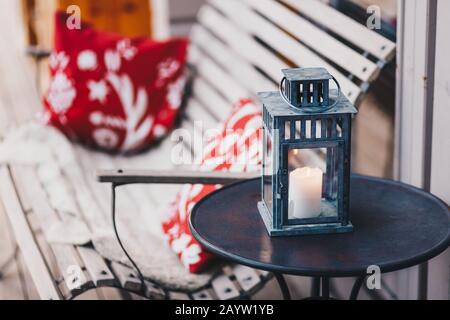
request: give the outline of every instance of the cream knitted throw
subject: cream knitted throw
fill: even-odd
[[[35,167],[40,181],[48,197],[48,201],[55,211],[59,213],[61,219],[59,223],[49,226],[42,226],[47,239],[50,243],[85,245],[92,243],[97,251],[106,258],[126,265],[130,265],[120,248],[113,234],[109,213],[101,210],[92,195],[92,188],[97,186],[86,182],[87,176],[80,166],[72,144],[61,134],[57,130],[37,124],[27,124],[11,132],[0,144],[0,164],[15,164]],[[163,284],[170,289],[181,290],[194,290],[204,286],[211,280],[214,270],[202,275],[194,275],[187,272],[176,256],[167,245],[160,229],[160,221],[158,215],[153,212],[149,212],[144,219],[139,219],[134,212],[123,212],[126,208],[118,203],[118,227],[122,240],[130,254],[135,260],[146,277]],[[102,168],[93,163],[92,172]],[[76,188],[68,182],[68,178],[72,181],[77,181]],[[105,191],[105,201],[109,201],[109,194]],[[93,152],[84,149],[79,152]],[[108,187],[99,184],[98,188]],[[84,203],[84,207],[80,206],[80,202]]]

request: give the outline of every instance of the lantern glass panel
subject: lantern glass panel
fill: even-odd
[[[273,182],[275,177],[273,159],[273,147],[274,145],[273,138],[269,131],[265,127],[264,132],[264,136],[263,141],[264,145],[263,166],[263,199],[268,210],[272,213],[273,211]]]
[[[338,145],[326,147],[294,148],[290,147],[288,150],[288,175],[289,186],[287,206],[288,224],[302,224],[304,219],[328,218],[331,219],[338,217],[339,167],[340,149]],[[322,165],[321,158],[326,159],[325,165]]]

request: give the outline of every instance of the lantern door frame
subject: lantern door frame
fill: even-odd
[[[289,197],[288,192],[283,192],[282,188],[289,190],[289,173],[288,169],[283,170],[279,170],[277,177],[278,184],[275,186],[279,189],[275,190],[280,196],[281,218],[281,226],[297,226],[299,227],[313,224],[315,225],[344,224],[344,225],[348,223],[348,214],[344,214],[344,193],[345,185],[344,174],[345,170],[344,166],[339,166],[338,173],[338,186],[336,203],[337,207],[337,217],[323,217],[303,219],[289,219],[288,215]],[[280,148],[280,162],[283,168],[289,168],[289,150],[320,149],[324,148],[327,149],[337,148],[338,152],[338,161],[343,163],[345,156],[345,142],[342,138],[338,140],[315,142],[282,142]],[[328,168],[328,159],[327,161],[327,170]]]

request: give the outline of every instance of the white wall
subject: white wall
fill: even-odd
[[[450,48],[450,38],[449,34],[450,26],[450,1],[446,0],[439,0],[437,12],[436,58],[435,79],[435,87],[433,117],[432,152],[431,165],[431,192],[450,204],[450,110],[450,62],[449,58]],[[449,281],[450,249],[447,252],[431,262],[429,268],[429,297],[432,299],[449,299]]]
[[[450,1],[446,0],[439,0],[438,4],[436,61],[435,94],[434,108],[432,161],[431,184],[431,191],[449,203],[450,203],[450,132],[449,128],[450,120],[450,62],[449,58],[450,48],[450,38],[449,34],[450,28]]]
[[[450,1],[446,0],[400,0],[398,31],[398,63],[397,118],[396,128],[397,132],[396,159],[397,176],[400,180],[429,190],[450,204],[450,137],[448,130],[450,119],[450,107],[448,102],[450,95],[450,62],[447,57],[450,50],[450,39],[447,34],[450,29]],[[450,254],[448,252],[429,262],[428,283],[428,299],[449,299],[449,272]],[[398,273],[397,287],[401,298],[417,299],[418,279],[417,267]]]

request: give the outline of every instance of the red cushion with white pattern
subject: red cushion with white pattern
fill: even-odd
[[[51,83],[44,97],[47,121],[58,128],[70,138],[85,144],[113,152],[133,152],[138,151],[164,136],[173,126],[181,103],[185,80],[185,65],[188,42],[183,39],[175,39],[163,42],[159,42],[144,38],[129,39],[112,33],[98,31],[84,23],[81,30],[69,30],[66,25],[67,15],[59,12],[56,16],[55,49],[50,58]]]
[[[261,109],[250,100],[246,99],[241,101],[234,106],[232,113],[226,121],[218,134],[211,139],[197,163],[201,163],[199,170],[204,171],[217,171],[240,172],[259,171],[262,159],[262,145],[261,128],[262,124]],[[170,246],[180,258],[185,267],[191,272],[195,273],[199,272],[213,259],[213,255],[205,251],[193,237],[190,231],[188,223],[188,217],[195,204],[208,194],[223,186],[199,185],[185,185],[168,209],[162,226]]]

